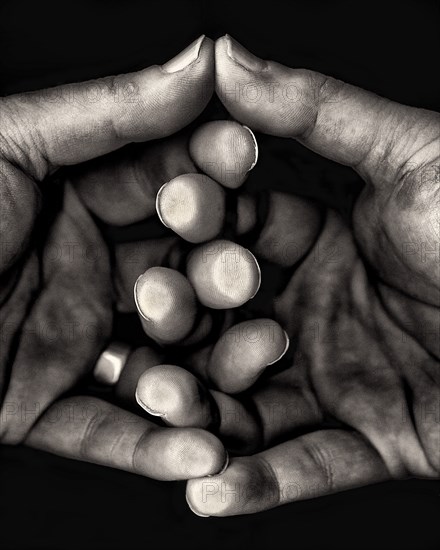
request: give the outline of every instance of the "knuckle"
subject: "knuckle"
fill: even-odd
[[[321,447],[314,443],[309,441],[307,444],[304,444],[304,451],[311,461],[317,474],[316,477],[323,489],[325,493],[330,493],[334,491],[334,477],[332,467],[332,459],[329,459],[325,451]]]

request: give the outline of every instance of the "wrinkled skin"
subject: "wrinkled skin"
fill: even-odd
[[[257,131],[293,138],[329,158],[353,166],[368,183],[357,200],[351,228],[331,209],[324,214],[299,198],[292,206],[292,226],[274,226],[271,237],[280,243],[293,242],[301,257],[279,256],[261,232],[254,253],[291,271],[290,281],[274,302],[274,318],[287,330],[291,343],[284,369],[259,381],[246,394],[246,407],[251,403],[250,417],[231,428],[247,453],[263,448],[261,453],[231,460],[229,468],[218,477],[189,481],[187,497],[196,513],[215,515],[250,513],[290,501],[407,475],[439,477],[439,256],[438,115],[392,103],[323,76],[252,59],[253,66],[245,70],[229,57],[227,39],[217,41],[216,64],[217,93],[233,117]],[[193,91],[182,95],[191,103],[178,120],[154,122],[158,95],[151,99],[145,86],[146,126],[137,125],[139,111],[124,110],[109,119],[107,111],[98,114],[82,106],[76,119],[60,110],[50,114],[60,125],[48,123],[46,103],[36,108],[32,99],[5,99],[0,106],[3,126],[1,138],[2,331],[1,370],[3,376],[2,443],[25,442],[32,446],[165,479],[198,477],[219,471],[225,459],[221,446],[202,431],[193,436],[205,442],[208,465],[175,471],[171,464],[160,471],[161,445],[156,456],[151,454],[153,438],[176,438],[177,452],[194,426],[158,432],[148,422],[121,411],[123,423],[114,422],[115,408],[90,398],[74,397],[49,407],[91,369],[99,353],[110,339],[114,292],[108,252],[89,210],[108,223],[129,224],[153,213],[140,209],[136,191],[130,207],[97,212],[99,201],[78,180],[66,186],[63,207],[41,250],[26,249],[38,210],[38,182],[60,165],[82,163],[133,141],[143,141],[172,134],[196,116],[210,97],[205,97],[213,66],[212,47],[205,41],[206,54],[198,65],[195,77],[184,80]],[[300,93],[300,102],[282,96],[267,102],[235,101],[224,93],[225,85],[259,82],[264,90],[268,83],[293,84]],[[43,423],[49,412],[77,406],[99,408],[99,415],[73,422]],[[194,171],[187,154],[176,172],[158,169],[148,196],[154,211],[154,191],[174,175]],[[141,349],[137,375],[163,359]],[[9,382],[7,361],[19,332],[26,328],[16,353]],[[88,140],[91,118],[101,121],[103,131]],[[83,250],[100,251],[91,263],[85,253],[72,254],[72,241]],[[240,487],[241,498],[225,498],[223,488]],[[44,416],[24,414],[37,402]],[[84,330],[92,325],[92,338],[84,339]],[[197,455],[193,446],[188,455],[188,465]],[[197,369],[200,377],[209,382],[212,376]],[[221,437],[226,420],[215,430]],[[240,394],[227,403],[240,403]],[[68,330],[54,331],[57,324]],[[162,255],[155,252],[158,265]]]
[[[217,93],[234,118],[256,130],[279,136],[292,137],[333,160],[352,166],[367,182],[354,207],[351,227],[331,208],[322,214],[322,225],[317,231],[303,234],[304,215],[313,227],[316,214],[307,202],[297,202],[290,227],[275,218],[278,209],[275,205],[263,229],[272,239],[260,237],[251,249],[257,256],[288,265],[288,254],[278,254],[274,248],[294,243],[301,256],[291,268],[290,280],[274,302],[274,317],[287,331],[291,339],[288,368],[262,379],[248,391],[243,402],[253,413],[251,424],[256,428],[243,434],[244,445],[257,441],[267,450],[246,458],[235,458],[222,476],[188,482],[187,497],[196,513],[211,515],[250,513],[300,498],[306,498],[391,478],[400,479],[411,475],[438,479],[440,471],[439,367],[440,285],[439,241],[439,149],[440,123],[438,114],[399,105],[310,71],[296,71],[271,62],[262,61],[247,53],[248,66],[239,65],[229,38],[221,38],[216,45]],[[295,86],[301,101],[291,102],[281,93],[274,101],[264,100],[264,91],[272,84]],[[263,90],[263,99],[259,102],[233,97],[223,90],[244,89],[249,82]],[[275,447],[270,445],[302,431],[309,432]],[[226,492],[240,487],[239,496]]]
[[[164,181],[187,171],[196,171],[183,137],[150,145],[142,142],[168,137],[182,129],[200,114],[211,97],[213,89],[213,42],[201,37],[179,60],[135,73],[3,98],[0,102],[1,131],[0,136],[1,253],[0,324],[2,343],[0,351],[0,442],[6,444],[22,443],[66,456],[122,468],[161,479],[184,479],[220,471],[225,461],[225,450],[217,438],[201,430],[165,431],[143,418],[94,397],[75,395],[75,385],[92,372],[97,358],[110,342],[114,314],[118,303],[117,267],[113,263],[114,246],[104,241],[97,224],[101,222],[122,226],[146,219],[154,213],[155,194]],[[157,262],[160,258],[160,242],[151,239],[151,248]],[[143,144],[126,148],[121,147],[134,142]],[[158,361],[151,351],[150,361]]]

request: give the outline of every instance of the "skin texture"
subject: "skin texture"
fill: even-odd
[[[125,469],[160,479],[181,479],[220,472],[226,460],[225,448],[215,436],[192,428],[177,432],[163,429],[145,419],[96,398],[81,396],[62,397],[91,371],[99,354],[109,343],[115,310],[119,307],[127,284],[127,273],[111,264],[110,257],[118,254],[105,243],[93,217],[114,225],[125,225],[150,217],[155,211],[155,194],[163,183],[181,174],[197,171],[188,151],[187,137],[171,138],[156,145],[144,144],[121,148],[134,142],[144,142],[174,134],[198,116],[209,100],[213,89],[213,42],[201,37],[177,62],[151,67],[136,73],[0,99],[1,132],[0,137],[1,252],[0,261],[0,326],[2,340],[0,362],[0,443],[9,444],[22,443],[66,456]],[[148,243],[144,261],[157,261],[167,253],[172,243],[169,238],[165,243],[155,240]],[[132,365],[138,365],[141,357],[143,369],[159,360],[155,354],[140,351],[129,359]],[[126,376],[121,383],[120,396],[131,386]],[[56,182],[50,179],[60,167],[66,167]],[[61,190],[62,197],[59,204],[53,198]],[[90,101],[90,89],[96,93]]]
[[[235,443],[232,448],[250,456],[233,458],[223,475],[188,482],[187,500],[197,514],[219,516],[251,513],[292,501],[327,494],[391,478],[399,479],[411,476],[438,478],[440,472],[439,365],[440,288],[439,231],[440,192],[438,181],[440,121],[436,113],[400,105],[311,71],[289,69],[271,61],[259,60],[226,36],[216,42],[216,92],[232,116],[254,130],[297,140],[322,155],[355,169],[367,182],[356,202],[350,226],[331,208],[323,211],[300,199],[291,203],[291,225],[282,224],[276,212],[282,212],[283,220],[290,214],[284,200],[272,199],[265,224],[250,251],[289,270],[286,284],[274,299],[274,317],[288,333],[291,347],[281,367],[254,384],[255,372],[245,361],[234,371],[211,359],[211,348],[193,358],[193,371],[210,389],[193,395],[212,420],[197,419],[192,400],[188,424],[209,428]],[[279,243],[294,242],[300,253],[291,263],[270,244],[267,235],[276,236]],[[244,94],[233,97],[223,90],[244,89],[250,83],[262,91],[261,100],[252,102]],[[228,394],[217,391],[222,388],[222,367],[228,375]],[[178,415],[174,402],[171,416],[181,419],[186,410],[184,401]],[[243,375],[249,373],[246,394],[229,395],[243,389]],[[305,233],[300,230],[308,218],[314,231]],[[270,100],[270,87],[283,91]],[[230,373],[238,375],[236,389]],[[159,370],[153,374],[160,380]]]
[[[267,219],[249,251],[289,272],[288,283],[274,301],[273,319],[255,319],[256,338],[238,329],[239,314],[225,311],[222,330],[232,330],[234,338],[219,341],[216,347],[202,345],[214,324],[211,311],[202,308],[191,335],[177,342],[183,347],[199,342],[184,358],[194,374],[171,377],[175,398],[171,407],[154,394],[154,410],[179,429],[165,429],[103,401],[80,396],[57,400],[92,368],[97,356],[109,341],[113,310],[134,311],[132,288],[137,277],[156,264],[177,269],[185,255],[177,239],[169,238],[115,247],[115,271],[110,268],[108,252],[91,214],[112,225],[127,225],[154,214],[157,190],[170,179],[210,166],[208,173],[226,188],[242,183],[256,156],[248,131],[234,123],[227,140],[223,123],[217,130],[203,128],[194,139],[171,138],[163,145],[141,146],[115,151],[124,145],[170,135],[194,119],[209,100],[214,64],[213,44],[205,39],[195,62],[171,74],[157,67],[102,83],[105,92],[97,106],[80,99],[73,108],[30,94],[1,99],[0,171],[2,255],[0,259],[2,344],[0,370],[2,378],[1,442],[26,444],[70,457],[97,462],[162,479],[198,478],[223,470],[226,457],[222,444],[210,431],[220,436],[230,449],[247,457],[234,457],[223,474],[188,482],[187,499],[194,512],[211,516],[251,513],[298,499],[308,498],[394,477],[439,475],[439,380],[438,147],[439,121],[437,114],[402,106],[310,71],[294,70],[247,55],[247,68],[240,65],[229,38],[216,42],[215,67],[216,92],[234,118],[254,130],[298,140],[322,155],[355,168],[366,181],[349,228],[335,211],[325,211],[302,199],[271,192]],[[27,246],[41,204],[39,183],[60,166],[86,162],[69,172],[61,210],[37,249]],[[146,347],[132,353],[115,392],[123,400],[134,401],[135,391],[148,399],[137,385],[155,376],[166,389],[170,368],[161,376],[160,364],[166,360]],[[237,239],[256,224],[256,204],[244,194],[238,200]],[[110,92],[134,82],[141,98],[135,105],[115,103]],[[242,162],[232,182],[212,167],[212,153],[229,167],[235,156]],[[264,368],[258,346],[267,353],[266,366],[284,354],[283,328],[291,342],[282,363],[256,383]],[[280,89],[274,100],[249,101],[245,85],[256,82],[263,92]],[[299,254],[271,246],[273,239],[294,244]],[[90,262],[84,253],[70,255],[72,238],[81,251],[99,251]],[[223,92],[237,84],[245,92],[234,99]],[[134,250],[141,251],[136,269],[126,268]],[[64,92],[82,97],[81,85],[71,85]],[[164,121],[156,117],[165,109],[172,114]],[[55,330],[67,320],[67,333]],[[205,144],[211,138],[221,151]],[[91,326],[93,338],[82,337]]]

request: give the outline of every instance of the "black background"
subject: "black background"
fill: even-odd
[[[0,95],[35,89],[139,69],[152,64],[163,63],[204,32],[214,39],[227,32],[257,54],[290,65],[318,70],[406,104],[439,110],[440,88],[436,76],[440,42],[438,2],[267,2],[246,4],[235,1],[211,2],[82,1],[66,2],[17,0],[0,3]],[[345,549],[437,549],[440,543],[438,528],[440,483],[417,480],[384,484],[307,502],[301,502],[254,516],[222,519],[199,518],[188,512],[184,500],[184,484],[158,482],[88,464],[83,464],[22,448],[0,447],[0,548],[39,548],[43,549],[97,548],[250,548]],[[323,185],[323,195],[342,209],[349,208],[353,194],[351,184],[356,178],[344,171],[337,187]],[[332,180],[332,164],[318,161],[299,147],[296,152],[301,161],[295,164],[299,181],[303,172],[316,171]],[[279,169],[271,173],[275,184],[292,164],[284,142],[270,139],[267,149],[277,158]]]

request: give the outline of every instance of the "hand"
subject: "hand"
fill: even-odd
[[[367,182],[356,202],[350,226],[332,209],[321,210],[302,198],[271,192],[267,214],[250,251],[290,273],[286,284],[273,301],[274,317],[288,332],[291,347],[286,368],[271,374],[268,368],[263,379],[251,386],[270,360],[263,353],[280,349],[280,336],[271,338],[262,330],[262,320],[253,322],[259,336],[251,346],[249,338],[225,338],[188,361],[196,374],[215,390],[206,390],[190,374],[173,366],[153,369],[140,378],[137,391],[146,408],[161,413],[169,425],[196,426],[215,429],[225,441],[249,450],[256,441],[264,450],[250,456],[233,458],[223,475],[188,482],[187,499],[197,514],[218,516],[251,513],[296,500],[309,498],[394,478],[439,476],[439,330],[440,280],[439,247],[439,115],[428,111],[403,106],[312,71],[291,69],[253,56],[227,36],[216,42],[216,91],[232,117],[258,131],[294,139],[326,157],[355,169]],[[209,307],[209,296],[218,292],[219,273],[206,279],[198,298]],[[218,265],[231,265],[224,250],[217,249]],[[249,197],[246,219],[255,220],[255,205]],[[169,215],[167,224],[179,230],[179,219]],[[214,252],[212,245],[205,245],[205,254]],[[228,395],[251,387],[243,395]],[[253,101],[246,95],[253,85]]]
[[[225,461],[225,450],[215,437],[200,430],[166,431],[144,419],[96,398],[75,395],[58,399],[89,373],[102,350],[108,345],[113,321],[115,292],[111,259],[114,254],[102,237],[95,220],[116,225],[125,225],[147,218],[154,212],[155,193],[165,180],[187,171],[196,171],[184,139],[179,138],[122,148],[132,142],[143,142],[171,135],[195,119],[209,100],[213,89],[213,43],[208,39],[200,39],[179,56],[161,67],[153,66],[141,72],[4,98],[0,102],[1,131],[0,136],[1,249],[0,268],[2,283],[0,317],[2,344],[0,348],[0,442],[10,444],[24,442],[28,445],[72,457],[126,469],[162,479],[182,479],[219,472]],[[66,167],[62,207],[58,208],[54,197],[60,190],[48,176],[62,166]],[[161,251],[158,240],[150,239],[149,246],[157,262]],[[152,351],[145,359],[156,361]],[[130,358],[134,364],[142,351]]]

